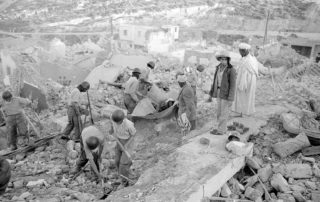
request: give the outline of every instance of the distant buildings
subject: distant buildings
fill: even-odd
[[[152,26],[133,25],[123,24],[125,25],[120,25],[119,30],[119,39],[118,44],[121,49],[141,49],[149,53],[160,53],[169,52],[170,48],[174,43],[175,40],[178,40],[179,36],[179,26],[174,26],[168,25],[160,27]]]

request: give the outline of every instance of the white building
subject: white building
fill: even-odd
[[[123,24],[125,25],[120,25],[119,30],[119,47],[123,49],[131,49],[129,48],[138,49],[142,49],[149,53],[153,52],[154,53],[160,53],[169,52],[170,48],[173,44],[175,40],[177,40],[179,36],[178,31],[179,33],[179,27],[175,26],[169,26],[159,27],[151,26],[131,25]]]

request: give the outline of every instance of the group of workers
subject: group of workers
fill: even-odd
[[[239,46],[239,51],[242,57],[240,61],[237,69],[230,64],[231,58],[227,51],[222,51],[217,54],[216,58],[220,63],[216,68],[213,81],[210,92],[208,101],[211,102],[213,97],[217,99],[217,117],[218,127],[212,130],[211,134],[218,135],[222,135],[226,133],[227,129],[227,123],[231,109],[238,113],[249,115],[255,112],[254,102],[255,98],[256,81],[258,74],[258,68],[256,59],[250,53],[250,44],[241,43]],[[67,112],[68,118],[68,123],[63,132],[62,139],[71,139],[76,142],[80,142],[81,148],[80,156],[75,167],[71,173],[77,173],[89,162],[94,173],[98,181],[102,180],[101,169],[100,165],[106,137],[103,132],[93,125],[85,128],[80,116],[89,114],[88,108],[82,106],[88,106],[88,102],[81,99],[81,93],[86,93],[90,88],[90,84],[85,81],[72,90],[68,102]],[[182,130],[185,134],[190,131],[196,129],[197,92],[196,92],[199,74],[205,70],[201,64],[188,69],[184,72],[179,72],[176,76],[177,82],[181,89],[176,102],[178,106],[177,121]],[[115,149],[115,165],[118,171],[119,175],[124,176],[122,182],[124,186],[128,185],[128,179],[131,173],[130,168],[132,161],[126,150],[133,140],[136,133],[134,123],[127,119],[123,110],[120,109],[113,112],[110,118],[112,127],[110,131],[105,131],[117,139],[117,145]],[[17,131],[21,135],[27,135],[27,126],[23,108],[32,102],[27,99],[12,96],[11,91],[5,91],[2,95],[3,100],[2,109],[6,117],[6,123],[8,130],[8,141],[11,151],[17,149]],[[154,62],[149,62],[143,72],[137,67],[132,72],[132,76],[124,85],[124,103],[128,113],[132,113],[136,105],[144,95],[138,93],[139,81],[150,81],[150,76],[155,66]],[[75,129],[74,136],[70,136],[72,129]],[[7,166],[6,162],[1,160],[2,164]]]

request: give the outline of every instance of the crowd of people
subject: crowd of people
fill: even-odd
[[[97,181],[101,181],[103,177],[101,174],[101,156],[105,145],[106,133],[117,139],[117,145],[115,149],[115,162],[119,175],[124,176],[122,183],[127,187],[131,172],[130,168],[132,161],[126,150],[133,140],[136,133],[134,122],[130,121],[125,115],[124,111],[120,109],[113,112],[110,118],[112,126],[110,131],[101,131],[94,125],[84,128],[84,123],[82,123],[81,115],[89,115],[88,107],[89,103],[81,98],[82,94],[88,92],[90,85],[86,80],[73,89],[69,97],[67,108],[68,123],[63,132],[61,139],[72,140],[81,144],[81,152],[75,168],[72,170],[71,174],[77,173],[89,162]],[[216,57],[220,64],[216,67],[210,91],[208,102],[212,102],[213,97],[217,102],[217,119],[218,127],[213,129],[210,133],[214,135],[224,135],[227,131],[227,124],[231,110],[240,114],[250,115],[255,112],[255,97],[256,81],[258,74],[258,68],[256,60],[250,53],[250,44],[241,43],[239,46],[239,52],[242,57],[237,68],[232,66],[230,54],[226,51],[219,52]],[[177,82],[181,89],[175,102],[178,106],[177,118],[177,122],[184,135],[190,131],[196,129],[197,112],[197,92],[198,78],[205,68],[201,64],[193,67],[189,67],[184,71],[177,73],[176,78]],[[31,103],[28,99],[13,96],[11,92],[5,91],[2,95],[3,100],[1,108],[6,116],[6,122],[8,130],[9,144],[10,151],[17,149],[17,133],[19,130],[20,135],[27,135],[27,126],[25,121],[23,108]],[[140,100],[146,96],[139,89],[140,83],[153,83],[152,74],[155,67],[155,62],[149,62],[144,69],[136,68],[132,71],[132,75],[129,80],[122,85],[124,89],[124,103],[127,110],[128,114],[132,113],[135,107]],[[6,160],[1,160],[1,164],[7,168]],[[75,131],[71,137],[71,130]]]

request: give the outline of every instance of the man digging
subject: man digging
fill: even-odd
[[[105,143],[105,138],[102,132],[94,126],[90,126],[82,130],[82,132],[80,142],[81,147],[81,151],[80,156],[77,162],[76,168],[72,171],[72,174],[76,174],[76,173],[80,172],[81,168],[85,166],[89,160],[89,162],[92,170],[96,178],[94,179],[98,182],[102,182],[100,181],[104,179],[100,173],[101,156]]]
[[[130,156],[126,150],[133,140],[133,136],[136,134],[136,130],[133,123],[126,118],[124,112],[121,110],[117,110],[112,113],[111,119],[112,125],[110,132],[110,134],[114,135],[119,141],[116,146],[115,149],[115,162],[118,173],[126,178],[130,179],[130,166],[132,165],[132,161]],[[122,178],[122,186],[124,187],[128,186],[128,183],[127,179]]]

